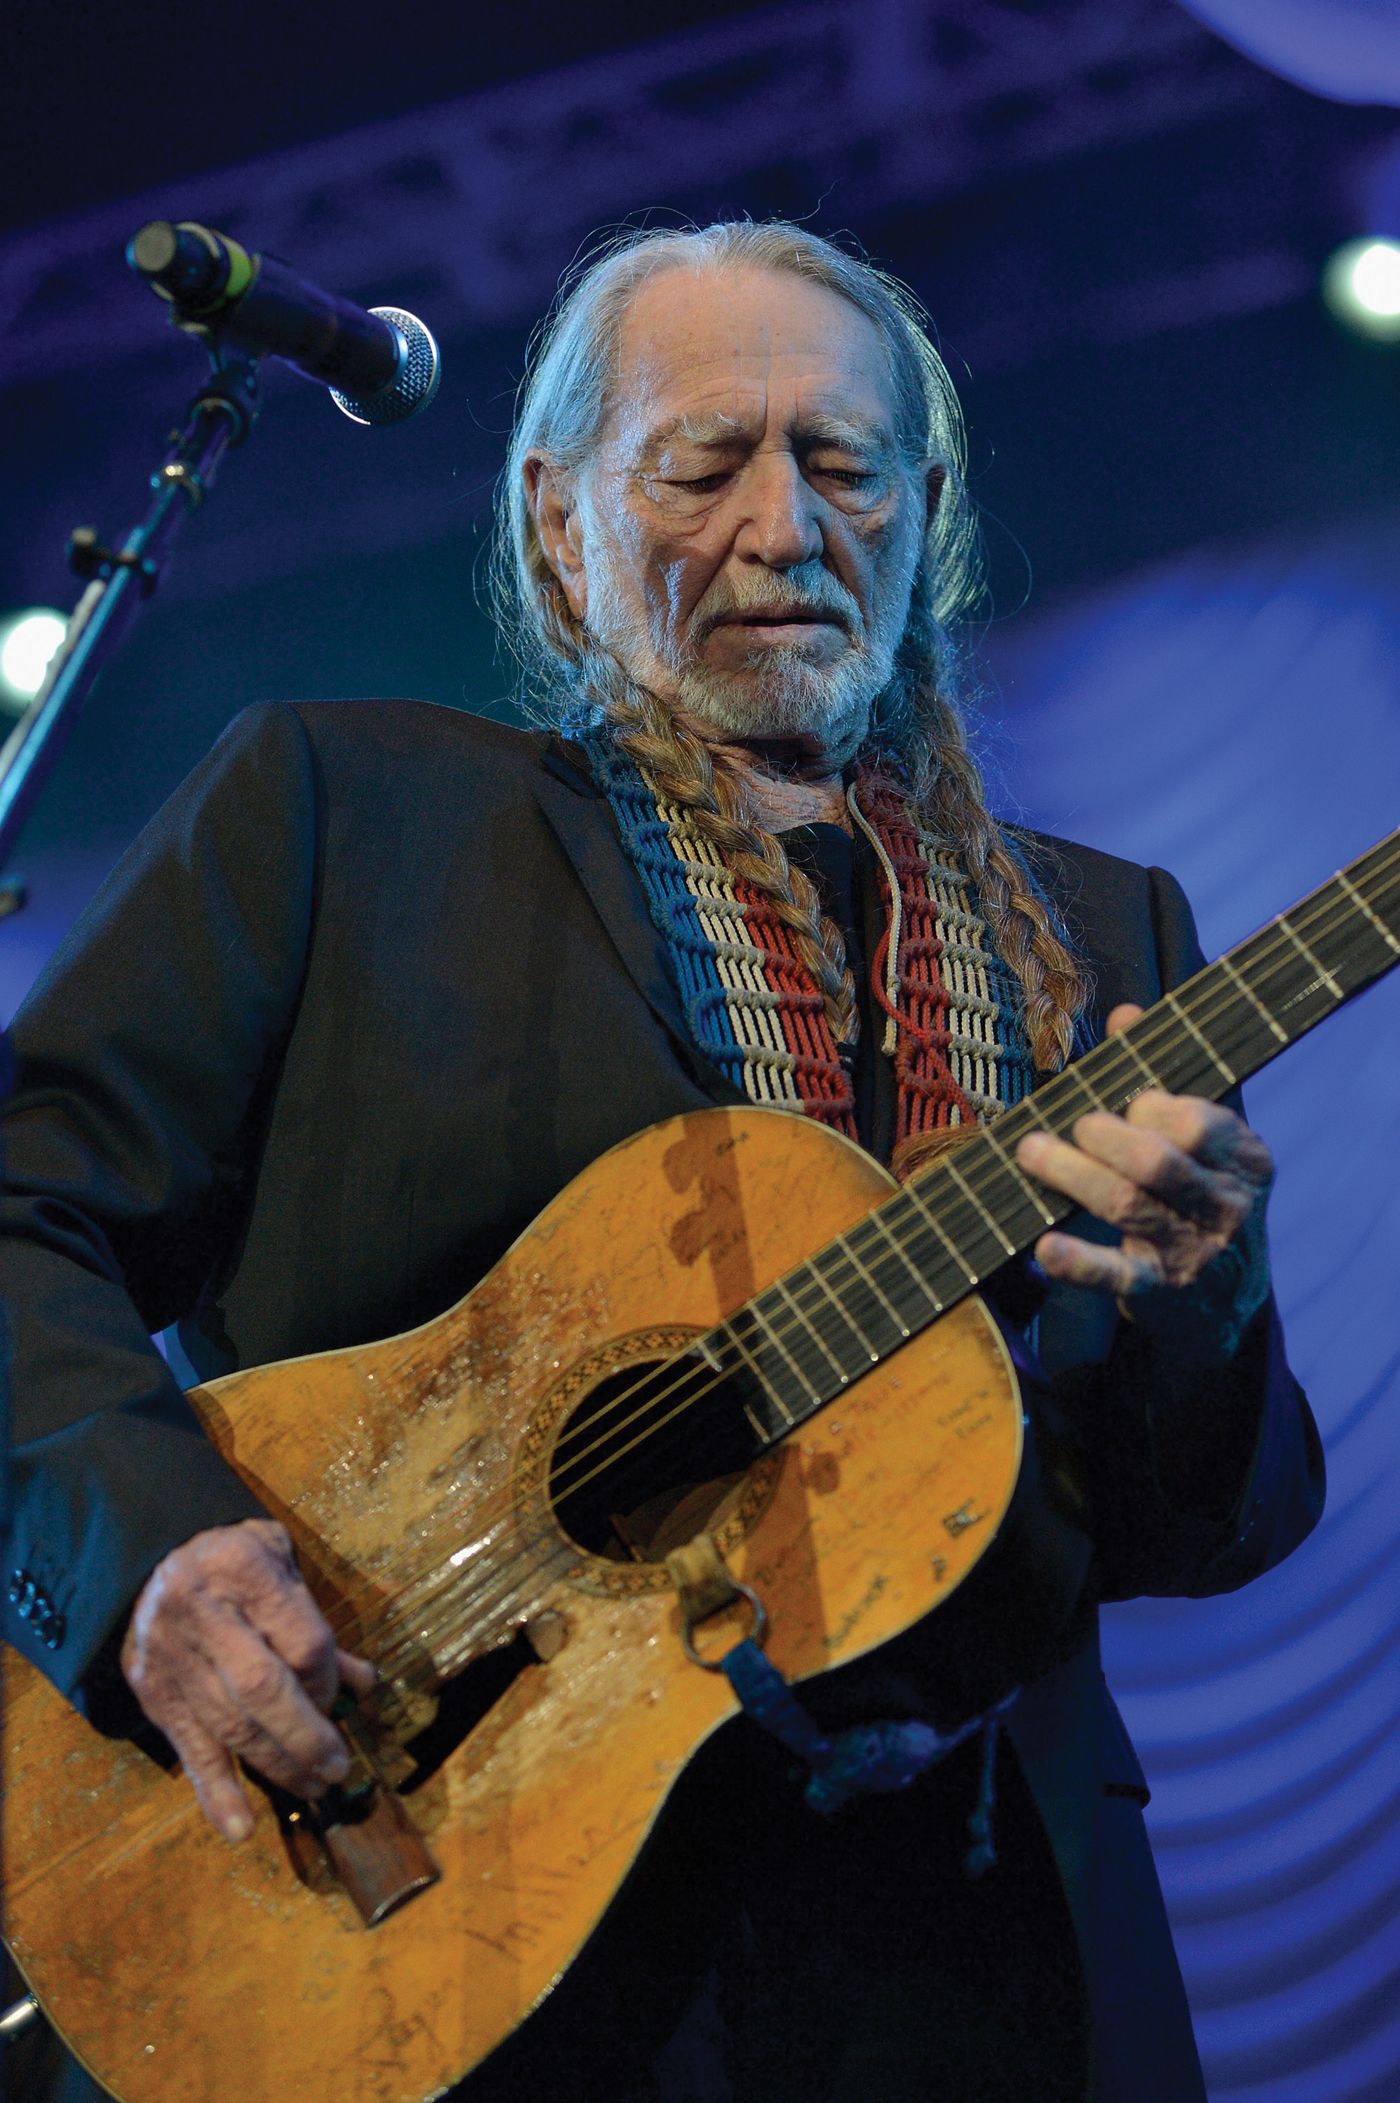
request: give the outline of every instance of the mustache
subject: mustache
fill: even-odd
[[[857,600],[836,578],[815,563],[804,570],[782,574],[760,570],[741,579],[718,577],[699,603],[691,620],[692,637],[701,642],[718,626],[731,617],[770,614],[834,621],[852,635],[861,633],[863,625]]]

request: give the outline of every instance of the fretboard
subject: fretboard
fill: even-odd
[[[714,1370],[746,1373],[747,1415],[762,1444],[784,1436],[1074,1210],[1074,1202],[1038,1184],[1014,1165],[1016,1142],[1034,1130],[1068,1137],[1078,1117],[1095,1109],[1120,1113],[1147,1087],[1218,1100],[1400,960],[1400,836],[1398,832],[1157,1003],[1128,1028],[1105,1041],[890,1198],[853,1229],[759,1295],[700,1342],[699,1352]]]

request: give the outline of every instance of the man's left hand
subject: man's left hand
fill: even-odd
[[[1042,1133],[1027,1135],[1017,1147],[1016,1160],[1025,1171],[1122,1231],[1119,1248],[1101,1247],[1055,1230],[1036,1243],[1035,1259],[1050,1278],[1118,1297],[1129,1313],[1133,1299],[1191,1286],[1264,1206],[1274,1169],[1268,1148],[1232,1110],[1203,1100],[1149,1089],[1132,1100],[1124,1117],[1101,1111],[1086,1114],[1073,1125],[1073,1144]],[[1126,1003],[1109,1015],[1109,1033],[1123,1029],[1144,1011]]]

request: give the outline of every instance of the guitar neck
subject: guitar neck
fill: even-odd
[[[1023,1175],[1013,1161],[1018,1140],[1034,1130],[1068,1137],[1077,1118],[1094,1109],[1120,1113],[1147,1087],[1219,1100],[1400,960],[1400,833],[1396,833],[1188,981],[893,1196],[851,1231],[751,1301],[703,1342],[701,1350],[711,1366],[746,1375],[747,1415],[762,1445],[791,1431],[1075,1209],[1074,1203]]]

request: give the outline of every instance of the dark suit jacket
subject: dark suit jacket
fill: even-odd
[[[258,1507],[202,1437],[150,1334],[173,1323],[198,1376],[375,1338],[413,1326],[458,1299],[567,1180],[606,1148],[653,1121],[737,1097],[690,1044],[668,962],[605,802],[558,744],[461,713],[408,701],[256,707],[239,719],[131,849],[44,974],[14,1027],[20,1077],[7,1117],[0,1279],[11,1329],[15,1444],[13,1561],[48,1598],[51,1649],[11,1609],[5,1635],[79,1701],[94,1699],[92,1671],[153,1563],[196,1530],[253,1515]],[[1006,1532],[970,1605],[970,1654],[1003,1651],[1006,1673],[1029,1681],[1012,1734],[1057,1854],[1096,2012],[1098,2094],[1179,2100],[1199,2078],[1139,1812],[1142,1776],[1097,1668],[1095,1604],[1143,1591],[1201,1593],[1240,1585],[1290,1551],[1320,1511],[1321,1464],[1307,1406],[1288,1373],[1271,1313],[1214,1379],[1181,1379],[1152,1333],[1119,1330],[1087,1296],[1057,1293],[1041,1318],[1050,1378],[1026,1366],[1037,1436]],[[1184,897],[1166,873],[1031,836],[1028,851],[1094,967],[1099,1015],[1126,998],[1147,1003],[1201,962]],[[918,1695],[918,1645],[866,1676],[836,1675],[833,1710],[868,1715]],[[1160,2039],[1145,2066],[1143,2024]]]

